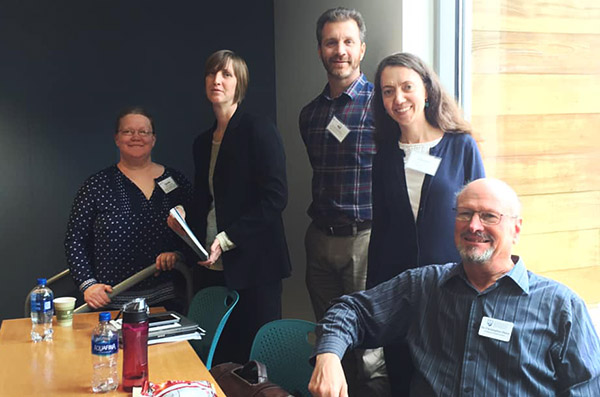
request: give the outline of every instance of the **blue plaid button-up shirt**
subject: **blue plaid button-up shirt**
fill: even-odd
[[[373,138],[374,122],[371,104],[373,93],[373,84],[367,81],[362,73],[338,98],[329,97],[329,84],[319,96],[302,109],[299,119],[300,131],[306,147],[313,170],[312,187],[312,203],[307,213],[314,219],[345,220],[349,222],[368,220],[372,220],[371,181],[372,160],[376,150]],[[349,133],[341,142],[326,128],[334,116],[349,129]]]

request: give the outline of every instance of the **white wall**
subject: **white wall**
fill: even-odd
[[[311,200],[311,167],[298,128],[298,115],[303,106],[320,93],[326,83],[326,74],[317,54],[316,23],[319,16],[327,9],[342,6],[359,10],[365,19],[367,30],[367,50],[361,68],[371,82],[379,62],[386,55],[404,50],[403,46],[418,54],[431,64],[433,60],[433,0],[422,1],[414,0],[349,0],[344,3],[328,0],[308,0],[304,1],[274,0],[277,110],[277,123],[283,137],[287,158],[289,189],[289,202],[284,217],[294,275],[284,283],[284,316],[312,320],[313,316],[304,280],[305,268],[304,234],[310,220],[306,212]],[[403,21],[411,20],[410,31],[402,32]]]

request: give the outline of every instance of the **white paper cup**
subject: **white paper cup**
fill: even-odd
[[[76,300],[76,298],[72,297],[60,297],[54,299],[54,305],[57,321],[57,325],[62,326],[72,326],[73,312]]]

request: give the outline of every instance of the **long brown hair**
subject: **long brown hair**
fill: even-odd
[[[375,139],[378,145],[390,141],[397,142],[401,134],[400,126],[387,114],[383,104],[381,85],[381,77],[383,70],[387,67],[406,67],[418,73],[424,84],[427,94],[428,105],[424,110],[426,119],[429,124],[445,132],[456,133],[471,133],[471,126],[463,117],[455,101],[444,90],[435,72],[418,57],[409,53],[397,53],[386,57],[378,65],[374,83],[375,87],[373,105],[376,130]]]

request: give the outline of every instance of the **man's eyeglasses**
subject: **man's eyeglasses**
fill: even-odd
[[[465,208],[459,208],[461,207],[453,209],[456,211],[456,221],[467,222],[471,221],[474,215],[477,214],[481,223],[487,225],[496,225],[500,223],[503,216],[507,216],[512,218],[516,218],[516,216],[507,215],[491,211],[475,211]]]
[[[121,130],[118,132],[125,136],[132,136],[136,133],[141,136],[143,137],[147,137],[153,134],[153,131],[139,130]]]

